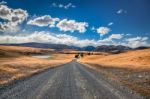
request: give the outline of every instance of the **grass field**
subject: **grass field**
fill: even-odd
[[[149,98],[150,98],[150,49],[145,49],[143,50],[138,50],[130,51],[118,54],[112,54],[96,52],[92,55],[87,55],[88,52],[84,52],[84,57],[79,59],[78,61],[84,64],[90,68],[97,70],[101,72],[105,75],[111,78],[111,79],[121,83],[122,84],[129,87],[135,91]],[[55,67],[61,64],[64,64],[74,59],[75,54],[80,53],[82,52],[75,51],[71,51],[67,53],[67,51],[62,52],[60,53],[56,52],[52,49],[46,49],[34,48],[26,47],[6,46],[0,46],[0,86],[3,85],[8,84],[8,83],[18,79],[32,75],[38,72],[46,69]],[[36,58],[35,58],[31,56],[36,54],[39,55],[47,54],[45,55],[50,55],[51,57],[46,59]]]
[[[46,49],[48,50],[42,49],[26,47],[22,47],[8,46],[0,46],[0,85],[6,84],[14,80],[24,77],[29,76],[33,74],[48,68],[52,68],[58,66],[58,65],[66,63],[72,60],[74,56],[73,54],[68,55],[66,54],[62,54],[54,53],[52,49]],[[52,60],[51,58],[46,59],[34,58],[33,59],[32,54],[44,54],[42,53],[46,54],[46,53],[52,56]]]
[[[117,54],[106,54],[96,55],[92,55],[84,56],[86,57],[80,59],[80,62],[89,63],[98,64],[108,67],[114,67],[123,68],[138,69],[150,69],[150,49],[144,49],[146,50],[141,50],[131,51],[123,53]]]
[[[132,89],[138,93],[139,93],[144,96],[148,98],[149,99],[150,97],[150,49],[144,49],[146,50],[141,50],[131,51],[123,53],[117,54],[97,55],[93,55],[85,56],[78,61],[82,63],[83,63],[90,68],[97,70],[101,72],[105,75],[111,78],[111,79],[121,83],[122,84]]]

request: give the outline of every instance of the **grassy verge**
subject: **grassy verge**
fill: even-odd
[[[84,64],[89,64],[88,66],[93,69],[97,70],[101,72],[110,78],[114,80],[119,82],[124,85],[146,97],[150,98],[150,49],[145,49],[143,50],[135,50],[122,53],[118,54],[111,54],[103,55],[105,54],[97,55],[92,55],[84,56],[83,58],[79,59],[79,63],[80,62]]]
[[[150,71],[149,73],[150,69],[133,69],[121,68],[115,67],[103,66],[98,64],[84,63],[82,64],[84,64],[88,67],[92,69],[97,70],[113,80],[114,80],[120,83],[125,86],[126,86],[135,91],[135,92],[140,94],[145,97],[149,99],[150,97]]]
[[[73,54],[69,55],[67,54],[63,54],[57,53],[52,49],[47,49],[37,48],[27,47],[9,46],[0,46],[0,86],[7,85],[7,84],[17,80],[23,78],[30,76],[39,72],[45,70],[49,68],[53,68],[58,66],[58,65],[66,63],[72,60],[74,56]],[[42,55],[44,54],[48,55],[53,56],[47,59],[33,58],[32,55]]]
[[[67,63],[68,62],[72,60],[71,56],[70,56],[63,54],[59,54],[61,55],[57,55],[60,57],[55,57],[51,60],[52,59],[43,59],[35,58],[27,56],[22,56],[24,55],[20,56],[22,55],[15,57],[0,57],[0,86],[3,85],[4,85],[13,81],[19,79],[23,77],[29,76],[36,73],[49,68],[53,68],[59,66],[61,64]],[[64,57],[69,57],[66,59],[62,58]]]

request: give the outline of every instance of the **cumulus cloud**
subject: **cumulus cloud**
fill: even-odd
[[[62,31],[66,31],[64,32],[69,31],[71,32],[78,31],[81,33],[87,32],[86,31],[86,27],[88,27],[88,23],[84,22],[77,22],[74,20],[70,20],[64,19],[60,21],[59,22],[56,26],[57,27]]]
[[[61,44],[72,45],[82,47],[90,45],[94,46],[97,45],[95,40],[91,40],[85,39],[83,40],[79,39],[76,37],[64,34],[58,34],[58,35],[51,33],[43,31],[39,32],[37,31],[35,32],[27,35],[23,34],[25,35],[4,35],[2,36],[1,34],[0,39],[1,37],[0,42],[1,43],[20,43],[33,42],[48,43],[57,44]]]
[[[65,4],[67,5],[60,4],[52,3],[52,7],[60,8],[67,9],[71,8],[75,8],[76,6],[71,3]]]
[[[88,28],[88,23],[86,22],[78,22],[74,20],[70,20],[66,19],[61,20],[58,18],[53,18],[49,15],[43,15],[45,16],[38,17],[28,21],[27,24],[29,25],[33,25],[41,27],[46,26],[52,27],[56,27],[59,28],[60,31],[64,31],[64,32],[68,31],[73,32],[77,31],[81,33],[87,32],[86,31],[87,26]]]
[[[7,31],[13,32],[14,31],[18,30],[18,25],[22,23],[28,16],[28,15],[27,11],[23,10],[19,8],[20,9],[14,9],[7,7],[9,6],[4,5],[0,5],[0,19],[4,20],[3,24],[1,21],[0,24],[0,31],[4,32]]]
[[[97,34],[98,33],[102,36],[110,32],[110,29],[107,27],[100,27],[95,30],[97,30]]]
[[[121,39],[123,36],[123,34],[112,34],[112,35],[108,37],[111,39]]]
[[[127,13],[127,11],[123,9],[119,9],[117,12],[117,14],[123,14]]]
[[[112,44],[117,45],[123,45],[128,46],[134,48],[141,46],[150,46],[150,44],[148,44],[147,39],[148,41],[148,37],[137,37],[131,38],[124,40],[121,41],[123,42],[114,42],[114,40],[118,40],[123,39],[124,34],[113,34],[104,39],[97,40],[81,39],[78,38],[70,35],[64,34],[56,34],[44,31],[36,31],[30,34],[24,33],[25,34],[11,35],[0,35],[0,43],[19,43],[36,42],[42,43],[59,44],[66,44],[66,45],[82,47],[87,46],[93,46],[108,45]]]
[[[0,32],[7,32],[11,33],[16,32],[20,30],[19,26],[14,25],[12,22],[7,22],[9,23],[3,22],[5,23],[0,23]]]
[[[59,18],[53,18],[49,15],[43,15],[45,16],[38,17],[32,20],[29,20],[27,23],[27,24],[32,25],[41,26],[39,27],[47,26],[54,27],[56,22],[59,21]]]
[[[123,38],[123,34],[113,34],[108,37],[102,40],[99,40],[99,42],[104,43],[112,42],[115,38],[117,40],[118,38],[118,40],[122,38]]]
[[[126,45],[131,47],[134,48],[142,46],[150,46],[147,41],[148,39],[148,37],[132,37],[134,38],[130,38],[126,39],[126,43],[127,41]]]

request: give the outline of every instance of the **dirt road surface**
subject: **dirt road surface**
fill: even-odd
[[[118,84],[112,81],[111,80],[100,73],[96,71],[92,70],[81,64],[75,61],[73,61],[58,67],[51,69],[45,71],[33,76],[21,81],[19,81],[4,88],[0,88],[0,99],[142,99],[138,94],[134,93],[130,90],[121,86]]]

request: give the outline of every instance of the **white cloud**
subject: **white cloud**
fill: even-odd
[[[117,14],[123,14],[127,13],[127,11],[123,9],[119,9],[117,12]]]
[[[113,39],[121,39],[123,36],[123,34],[114,34],[110,35],[107,39],[109,39],[111,41]]]
[[[60,8],[67,9],[71,8],[75,8],[76,6],[71,3],[65,4],[67,5],[60,4],[52,3],[52,7]]]
[[[14,25],[12,22],[8,22],[6,23],[5,21],[4,23],[0,23],[0,32],[4,32],[7,33],[5,32],[10,33],[16,32],[20,30],[19,26]]]
[[[127,41],[126,45],[130,47],[134,48],[142,46],[150,46],[147,41],[148,39],[148,37],[132,37],[134,38],[130,38],[126,39],[126,43]]]
[[[38,17],[28,21],[27,24],[32,25],[34,25],[42,27],[44,26],[55,27],[59,28],[60,31],[64,31],[64,32],[68,31],[72,32],[79,31],[81,33],[87,32],[86,31],[87,26],[88,28],[88,23],[86,22],[78,22],[74,20],[70,20],[66,19],[61,20],[58,18],[53,18],[49,15],[43,15],[45,16]]]
[[[123,34],[113,34],[108,37],[102,40],[99,40],[99,42],[104,43],[112,42],[114,39],[118,39],[118,40],[122,38],[123,38]]]
[[[32,20],[29,20],[27,23],[27,24],[32,25],[41,26],[39,27],[47,26],[54,27],[56,22],[59,21],[59,18],[53,18],[49,15],[43,15],[45,16],[38,17]]]
[[[1,40],[0,38],[0,43],[22,43],[33,42],[48,43],[57,44],[61,44],[72,45],[82,47],[90,45],[95,46],[97,45],[97,42],[95,40],[91,40],[85,39],[83,40],[79,39],[76,37],[64,34],[58,34],[58,35],[51,33],[43,31],[39,32],[35,31],[37,32],[35,32],[31,34],[25,35],[26,34],[22,35],[14,35],[16,36],[10,35],[2,35],[4,36],[0,35]]]
[[[108,26],[110,26],[114,24],[115,23],[112,22],[108,23]]]
[[[110,29],[107,27],[101,27],[97,28],[97,33],[98,33],[102,36],[108,33],[109,31],[110,33]]]
[[[70,20],[64,19],[60,21],[59,22],[56,26],[57,27],[62,31],[66,31],[64,32],[69,31],[71,32],[78,31],[81,33],[87,32],[86,31],[86,27],[88,27],[88,23],[84,22],[77,22],[74,20]]]
[[[137,41],[141,40],[139,41],[144,41],[148,39],[148,37],[133,37],[135,38],[130,38],[125,41],[127,41],[131,42],[135,41],[139,40]]]
[[[113,34],[108,37],[104,39],[97,40],[81,39],[78,38],[70,35],[64,34],[56,34],[48,32],[43,31],[39,32],[40,31],[36,31],[30,34],[24,33],[25,34],[11,35],[0,35],[0,43],[19,43],[36,42],[42,43],[59,44],[66,44],[66,45],[82,47],[87,46],[92,46],[109,45],[111,44],[116,45],[123,45],[128,46],[133,48],[141,46],[150,46],[146,40],[148,40],[148,37],[138,37],[126,39],[125,41],[122,40],[122,42],[114,42],[114,40],[117,40],[123,39],[123,34]]]
[[[3,24],[1,21],[0,24],[0,31],[4,32],[7,31],[13,32],[14,30],[14,32],[18,30],[19,27],[17,26],[20,24],[28,17],[28,15],[27,11],[23,10],[19,8],[20,9],[14,9],[7,7],[9,6],[4,5],[0,5],[0,19],[4,20]]]

